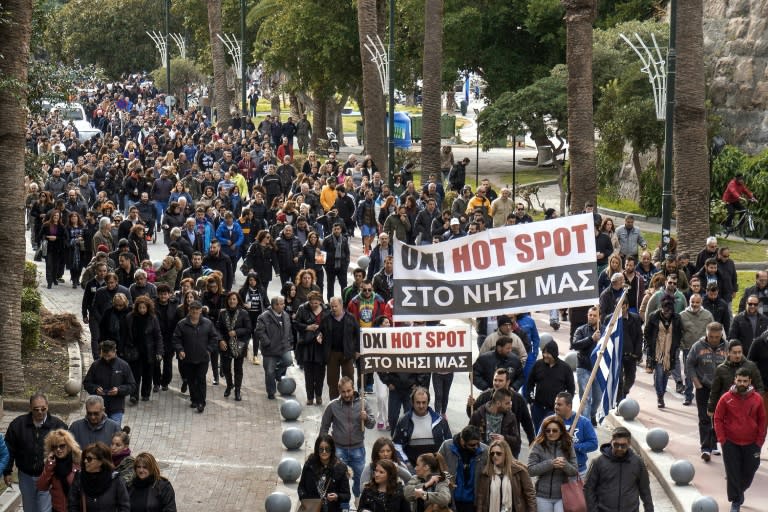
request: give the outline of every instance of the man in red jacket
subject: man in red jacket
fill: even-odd
[[[739,368],[736,372],[734,384],[729,391],[721,397],[716,406],[714,418],[717,440],[721,443],[727,482],[727,491],[728,499],[731,503],[731,512],[739,512],[741,506],[744,502],[744,493],[750,486],[760,463],[760,452],[766,436],[766,413],[760,396],[753,388],[749,371],[745,368]]]
[[[727,229],[731,228],[733,218],[736,212],[743,210],[740,204],[740,200],[742,196],[746,196],[750,201],[755,202],[757,201],[753,194],[745,184],[743,174],[737,173],[734,178],[729,181],[722,197],[722,201],[726,203],[727,211],[727,217],[722,225]]]

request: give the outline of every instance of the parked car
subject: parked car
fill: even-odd
[[[82,104],[78,103],[59,103],[54,106],[53,110],[58,111],[62,121],[65,126],[71,123],[76,129],[78,134],[78,138],[82,143],[94,137],[101,137],[101,131],[91,126],[86,117]]]

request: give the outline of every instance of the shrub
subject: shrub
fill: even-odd
[[[640,208],[649,216],[660,217],[662,213],[662,206],[663,186],[658,177],[655,165],[650,165],[640,174]]]
[[[41,336],[41,330],[40,332],[41,323],[39,313],[31,312],[23,312],[21,320],[22,338],[22,357],[26,357],[37,349],[39,345]]]
[[[26,261],[24,266],[23,277],[23,286],[26,287],[36,288],[38,285],[38,271],[37,266],[34,262],[30,261]]]
[[[22,312],[31,312],[39,314],[42,302],[40,293],[38,292],[37,288],[27,287],[22,288],[21,305]]]

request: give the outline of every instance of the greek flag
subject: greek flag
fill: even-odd
[[[600,406],[596,408],[596,420],[601,423],[603,418],[607,416],[611,409],[616,408],[618,392],[622,382],[623,331],[620,309],[613,314],[619,315],[618,320],[613,324],[613,328],[610,332],[600,365],[596,375],[596,380],[602,390],[602,397]],[[591,355],[592,363],[596,362],[601,344],[597,344]]]

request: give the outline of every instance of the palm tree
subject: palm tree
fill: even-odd
[[[592,61],[593,31],[592,24],[595,18],[596,8],[595,0],[561,0],[566,12],[567,43],[566,56],[568,73],[567,86],[568,132],[570,157],[571,210],[579,212],[587,201],[596,202],[597,196],[597,175],[596,171],[593,114],[593,92]]]
[[[674,193],[678,240],[678,251],[698,250],[702,240],[709,236],[709,190],[705,95],[705,77],[703,53],[703,0],[678,2],[677,45],[677,74],[675,82],[674,139]]]
[[[441,85],[442,67],[443,0],[425,0],[423,60],[423,95],[422,100],[423,138],[421,142],[422,148],[422,183],[426,183],[429,173],[439,173],[440,167],[440,122],[442,89]]]
[[[222,33],[222,0],[207,0],[208,23],[212,55],[214,86],[214,95],[213,104],[217,110],[219,126],[227,126],[231,119],[230,107],[233,99],[233,92],[229,90],[227,86],[226,75],[228,67],[226,60],[226,52],[223,42],[219,39],[218,35]]]
[[[381,169],[386,168],[387,154],[384,92],[382,88],[377,69],[364,45],[367,41],[367,35],[375,41],[378,34],[381,38],[380,24],[378,18],[379,4],[384,0],[358,0],[358,27],[362,65],[363,103],[361,107],[364,124],[364,136],[365,152],[371,155],[373,159]]]
[[[3,2],[1,16],[9,18],[0,23],[0,78],[16,82],[0,87],[0,128],[0,186],[5,190],[18,191],[24,179],[24,159],[27,92],[26,88],[15,84],[26,84],[29,64],[32,9],[32,0],[8,0]],[[21,359],[21,302],[22,280],[25,256],[25,246],[23,193],[6,194],[0,203],[0,215],[7,225],[0,232],[0,264],[4,271],[4,289],[0,297],[0,323],[3,327],[3,334],[0,338],[0,373],[2,377],[4,393],[20,395],[25,391],[24,377]]]

